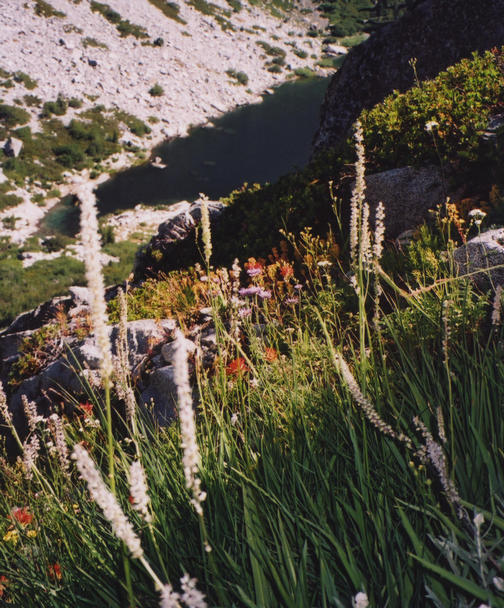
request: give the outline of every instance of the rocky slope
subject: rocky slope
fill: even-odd
[[[149,123],[152,133],[142,140],[128,133],[127,138],[135,145],[150,148],[166,138],[185,134],[191,125],[202,123],[239,105],[261,101],[260,92],[283,81],[297,67],[313,66],[321,51],[320,39],[307,36],[308,31],[320,17],[292,8],[282,14],[243,2],[240,10],[232,11],[227,1],[219,0],[212,4],[181,2],[175,19],[168,17],[149,0],[110,0],[106,5],[132,27],[142,27],[140,37],[122,35],[118,24],[107,20],[92,1],[50,0],[50,4],[36,0],[3,0],[0,16],[0,100],[9,105],[21,104],[31,115],[30,128],[40,130],[40,107],[27,104],[26,95],[37,96],[41,102],[54,101],[59,95],[80,100],[83,105],[79,109],[70,107],[61,119],[66,124],[78,114],[99,104],[131,114]],[[13,191],[25,201],[0,213],[0,219],[12,215],[20,218],[15,231],[3,227],[1,233],[21,243],[36,230],[38,221],[54,200],[42,209],[30,201],[31,197],[39,192],[34,185]],[[286,68],[277,73],[267,70],[272,58],[267,52],[268,46],[285,50]],[[131,154],[123,154],[118,158],[116,154],[104,167],[108,170],[116,170],[136,160]],[[241,85],[229,70],[245,73],[249,81]],[[35,88],[17,76],[21,72],[34,81]],[[157,85],[159,94],[149,93]]]
[[[472,0],[424,0],[402,18],[381,28],[365,42],[350,52],[341,70],[336,73],[329,86],[323,106],[321,125],[314,141],[314,150],[334,146],[342,139],[363,108],[371,108],[395,89],[404,91],[413,84],[415,76],[410,60],[416,58],[416,72],[420,80],[431,78],[448,66],[478,50],[483,50],[504,44],[504,0],[476,2]]]

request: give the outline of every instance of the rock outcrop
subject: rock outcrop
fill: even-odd
[[[447,67],[468,56],[474,51],[487,49],[504,44],[504,0],[484,0],[480,2],[472,0],[424,0],[399,20],[381,27],[367,41],[351,50],[342,66],[330,83],[322,109],[321,125],[314,141],[314,150],[336,146],[345,136],[363,108],[371,108],[382,100],[395,89],[403,91],[411,87],[414,81],[414,73],[409,60],[416,57],[416,70],[420,80],[431,78]]]
[[[135,281],[142,280],[151,274],[155,274],[159,270],[166,268],[165,260],[170,259],[171,265],[183,267],[185,259],[172,259],[180,256],[180,248],[173,246],[193,237],[196,229],[201,219],[201,202],[197,201],[193,203],[174,217],[159,225],[158,232],[138,255],[135,270]],[[208,206],[211,224],[215,223],[225,208],[225,204],[215,201],[209,201]]]
[[[471,277],[474,283],[481,289],[486,289],[500,285],[504,285],[504,228],[497,229],[486,231],[482,233],[454,251],[454,257],[460,274],[474,273]]]

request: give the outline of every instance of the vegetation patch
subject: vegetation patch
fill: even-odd
[[[222,9],[217,5],[211,2],[207,2],[206,0],[190,0],[188,4],[203,14],[214,18],[220,26],[223,31],[229,30],[234,31],[234,26],[229,20],[231,13],[228,11]]]
[[[108,21],[115,26],[121,37],[133,36],[139,39],[148,38],[149,36],[145,28],[141,26],[132,23],[128,20],[124,20],[119,13],[110,7],[110,5],[92,0],[90,4],[91,10],[100,14]]]
[[[36,15],[48,18],[51,17],[63,18],[66,16],[64,12],[54,9],[51,4],[44,0],[34,0],[34,5],[33,7]]]
[[[18,83],[22,83],[26,89],[31,90],[35,89],[38,85],[36,80],[32,79],[29,75],[21,71],[16,71],[13,76],[14,80]]]
[[[248,84],[248,76],[245,72],[241,71],[237,71],[233,69],[228,69],[227,71],[226,69],[226,74],[230,77],[236,80],[237,83],[244,86]]]
[[[84,48],[89,48],[87,47],[96,48],[108,49],[108,46],[104,43],[100,41],[93,37],[85,37],[82,41]]]
[[[164,0],[149,0],[149,2],[161,11],[165,16],[178,22],[182,24],[186,24],[186,22],[180,15],[180,6],[176,2],[172,2]]]

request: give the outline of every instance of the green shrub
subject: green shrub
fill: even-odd
[[[128,20],[123,20],[120,14],[107,4],[92,0],[90,6],[92,11],[100,14],[107,20],[115,26],[121,37],[126,37],[131,35],[137,38],[149,38],[147,31],[141,26],[132,23]]]
[[[92,37],[87,37],[82,40],[82,43],[85,48],[90,47],[95,48],[99,48],[108,49],[108,47],[105,43],[101,42],[96,39]]]
[[[19,83],[23,83],[26,88],[30,90],[34,89],[38,86],[37,81],[32,79],[29,75],[21,71],[19,71],[14,73],[14,80]]]
[[[68,102],[62,96],[58,96],[57,101],[49,101],[44,103],[42,108],[41,117],[44,118],[48,118],[52,116],[52,115],[61,116],[65,114],[67,110],[68,106]]]
[[[162,86],[157,83],[156,84],[152,86],[149,90],[149,94],[154,97],[160,96],[164,95],[164,90]]]
[[[140,119],[124,111],[116,111],[115,115],[118,120],[124,123],[131,132],[135,135],[142,137],[147,134],[151,133],[151,129]]]
[[[403,94],[396,92],[389,96],[372,110],[364,111],[361,118],[365,135],[366,155],[385,169],[404,164],[429,161],[439,163],[440,157],[445,160],[452,159],[476,160],[479,154],[481,143],[480,137],[487,124],[489,115],[504,110],[504,79],[502,50],[473,55],[471,59],[465,59],[441,73],[434,79],[422,83]],[[439,125],[431,132],[426,131],[426,126],[431,120]]]
[[[308,57],[308,53],[305,51],[301,49],[297,49],[297,48],[293,50],[293,53],[297,56],[302,59],[304,59]]]
[[[245,72],[241,71],[237,71],[233,69],[227,69],[226,74],[237,81],[237,83],[246,86],[248,83],[248,76]]]
[[[280,47],[272,46],[268,43],[264,41],[257,41],[256,44],[264,49],[267,55],[276,57],[280,57],[285,58],[286,55],[286,51]]]
[[[179,14],[180,10],[180,6],[176,2],[172,2],[164,0],[149,0],[149,2],[161,11],[165,16],[174,20],[182,24],[186,24],[185,20],[181,18]],[[156,42],[154,40],[154,45]]]
[[[281,73],[282,69],[280,65],[272,64],[274,65],[270,65],[267,69],[268,72],[275,73]]]
[[[68,106],[72,108],[77,109],[81,108],[83,104],[83,101],[80,99],[73,97],[72,98],[68,100]]]
[[[21,108],[16,107],[5,104],[0,104],[0,124],[7,128],[11,128],[17,125],[22,125],[27,123],[30,119],[30,114],[25,110]]]
[[[70,144],[58,145],[52,148],[58,162],[65,167],[70,168],[78,168],[84,159],[84,154],[81,148],[77,143]]]
[[[42,105],[42,101],[38,96],[30,94],[28,94],[23,97],[25,104],[29,107],[39,107]]]
[[[54,9],[47,1],[43,0],[35,0],[34,6],[35,14],[39,16],[48,17],[46,18],[53,17],[63,18],[66,16],[64,12]]]

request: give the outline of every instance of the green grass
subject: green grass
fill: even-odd
[[[34,5],[33,7],[36,15],[39,16],[48,18],[52,17],[63,18],[66,16],[64,12],[57,10],[48,2],[44,0],[34,0]]]

